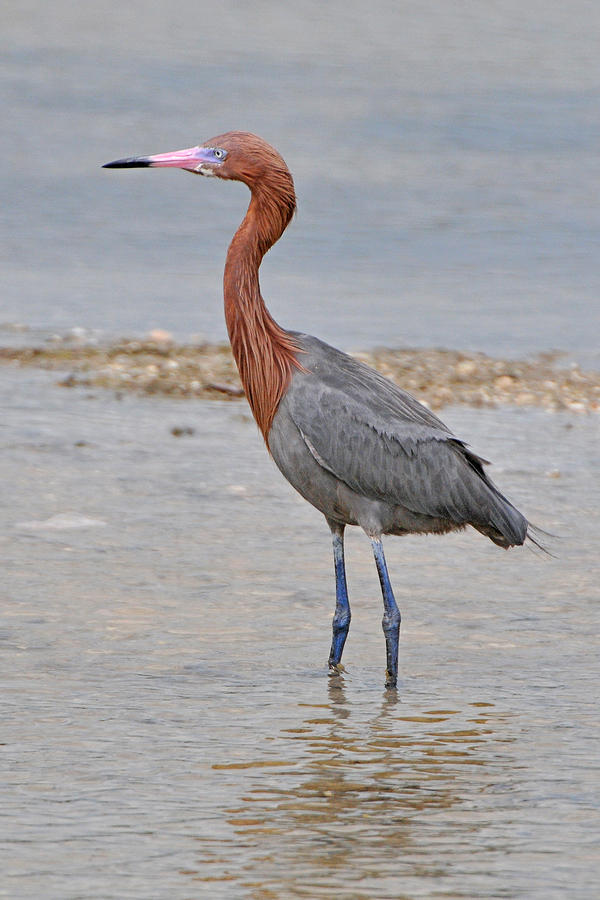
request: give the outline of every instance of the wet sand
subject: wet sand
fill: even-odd
[[[549,410],[596,411],[600,408],[600,372],[582,371],[576,363],[561,365],[561,353],[540,354],[532,360],[509,360],[445,349],[393,349],[380,348],[370,351],[356,351],[353,356],[373,367],[437,411],[448,404],[492,407],[509,404],[524,407],[541,407]],[[64,387],[89,386],[109,388],[113,390],[188,397],[240,399],[244,396],[229,346],[224,344],[177,345],[168,338],[147,341],[129,340],[102,346],[75,342],[67,336],[49,345],[38,347],[0,348],[0,362],[66,372],[57,383]]]

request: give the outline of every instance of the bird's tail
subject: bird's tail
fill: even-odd
[[[471,522],[474,527],[493,541],[497,545],[506,549],[523,544],[528,537],[529,524],[526,518],[499,492],[493,491],[493,498],[488,511],[489,515],[488,521],[484,523]]]
[[[526,538],[537,550],[549,556],[554,558],[555,554],[550,550],[548,545],[552,542],[558,540],[558,536],[542,529],[528,522],[528,528]]]
[[[548,540],[555,537],[529,522],[523,514],[504,496],[488,476],[483,467],[487,461],[479,457],[463,445],[462,451],[466,460],[482,481],[487,489],[487,502],[484,506],[486,513],[485,522],[472,522],[473,526],[499,546],[507,549],[511,547],[523,545],[527,541],[540,551],[553,556],[547,546]]]

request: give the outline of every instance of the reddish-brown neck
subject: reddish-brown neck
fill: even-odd
[[[291,335],[279,326],[269,313],[261,296],[258,273],[261,260],[269,248],[278,240],[293,214],[295,203],[292,180],[290,175],[284,190],[277,182],[274,186],[264,180],[259,187],[254,187],[247,213],[232,241],[228,251],[224,275],[225,316],[233,353],[244,389],[253,414],[267,444],[269,431],[280,401],[288,386],[294,366],[301,368],[296,356],[298,349]]]

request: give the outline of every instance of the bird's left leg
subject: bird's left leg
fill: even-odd
[[[327,520],[332,533],[334,564],[336,583],[336,605],[332,625],[332,641],[328,664],[330,670],[337,672],[342,671],[341,659],[350,624],[351,614],[348,597],[345,568],[344,553],[344,533],[345,525]]]
[[[371,541],[383,596],[384,612],[382,624],[386,642],[386,656],[387,660],[386,679],[386,688],[396,687],[397,682],[399,633],[401,620],[401,615],[396,603],[390,582],[381,539],[372,537]]]

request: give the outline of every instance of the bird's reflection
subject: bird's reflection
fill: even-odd
[[[347,718],[350,713],[347,701],[345,684],[343,675],[338,673],[328,676],[328,692],[331,710],[333,714],[342,718]]]
[[[299,705],[303,715],[297,727],[281,730],[275,742],[280,759],[288,759],[291,765],[270,771],[268,779],[253,776],[240,806],[230,810],[230,823],[250,853],[247,870],[253,873],[248,883],[263,885],[265,890],[291,890],[302,884],[312,898],[323,896],[340,884],[340,871],[356,873],[362,884],[350,895],[354,898],[372,897],[382,879],[396,878],[401,868],[432,873],[443,868],[444,848],[448,840],[459,841],[479,825],[466,811],[495,776],[501,758],[506,764],[506,749],[498,750],[496,731],[506,718],[488,704],[468,704],[464,710],[408,707],[393,693],[386,691],[375,714],[370,701],[348,700],[343,674],[329,677],[325,702]]]

